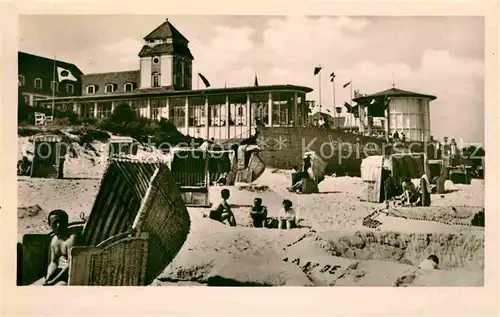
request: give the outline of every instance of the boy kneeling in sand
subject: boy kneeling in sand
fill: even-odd
[[[255,198],[254,200],[254,204],[250,213],[250,215],[253,221],[253,226],[257,228],[261,228],[266,226],[265,225],[267,218],[267,207],[262,205],[262,199],[260,198]]]
[[[216,209],[211,211],[210,214],[210,218],[223,223],[227,220],[230,226],[236,226],[236,223],[234,215],[232,212],[231,208],[227,201],[228,198],[229,200],[230,195],[230,191],[227,189],[222,189],[221,192],[221,198],[222,198],[221,202]]]
[[[48,223],[55,235],[52,239],[50,247],[51,254],[50,263],[47,270],[47,274],[43,285],[47,286],[58,285],[67,285],[69,276],[70,251],[72,247],[76,245],[77,236],[75,233],[71,233],[68,229],[69,218],[67,213],[62,210],[52,210],[48,216]]]

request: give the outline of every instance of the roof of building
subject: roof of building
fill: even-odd
[[[431,95],[418,93],[399,89],[398,89],[394,87],[390,89],[389,89],[369,95],[364,96],[352,99],[356,102],[361,102],[377,97],[405,97],[424,98],[432,100],[434,100],[438,97]]]
[[[188,57],[193,61],[194,58],[189,49],[186,45],[177,43],[163,43],[152,46],[144,45],[139,53],[139,57],[147,57],[166,54],[173,55],[173,54]]]
[[[83,73],[75,64],[51,58],[44,57],[19,51],[18,54],[18,74],[28,75],[49,74],[53,77],[54,71],[54,66],[64,68],[68,70],[78,79]]]
[[[102,95],[108,95],[111,93],[105,93],[104,88],[106,84],[113,84],[117,85],[117,89],[112,94],[118,95],[124,92],[124,84],[129,82],[135,84],[135,86],[138,86],[140,78],[140,70],[134,70],[130,71],[112,72],[102,73],[98,73],[82,75],[81,79],[82,83],[82,86],[84,89],[82,93],[85,95],[86,91],[85,87],[92,85],[98,86],[97,92],[91,96]]]
[[[165,22],[164,22],[159,26],[143,38],[147,41],[159,39],[163,39],[172,38],[175,42],[176,38],[177,40],[181,40],[186,42],[190,42],[168,21],[168,17]]]
[[[305,86],[287,85],[270,85],[268,86],[249,86],[241,87],[219,88],[213,88],[194,90],[185,90],[171,91],[164,87],[149,89],[138,89],[132,92],[104,94],[102,89],[101,94],[86,95],[78,97],[64,98],[55,98],[56,103],[57,101],[63,102],[69,100],[116,99],[121,99],[128,98],[132,99],[144,97],[166,96],[167,97],[196,96],[201,96],[207,94],[213,95],[227,94],[260,92],[281,91],[294,91],[306,93],[313,91],[313,89]],[[48,99],[45,101],[50,101],[53,99]]]

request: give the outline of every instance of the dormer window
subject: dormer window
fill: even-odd
[[[167,44],[172,44],[173,42],[172,38],[167,38],[166,41]]]
[[[160,87],[160,74],[158,72],[154,72],[152,75],[152,87]]]
[[[40,89],[42,88],[42,79],[38,78],[37,77],[34,81],[34,87]]]
[[[58,91],[58,82],[54,81],[51,82],[51,87],[52,91]]]
[[[87,86],[86,90],[87,94],[91,95],[96,93],[96,86],[94,85],[91,85]]]
[[[127,92],[132,92],[134,89],[134,84],[130,82],[129,83],[125,83],[124,86],[124,91]]]
[[[19,83],[20,86],[24,86],[25,84],[25,77],[23,75],[19,75],[18,77]]]
[[[114,84],[108,83],[110,84],[106,84],[105,87],[105,93],[113,93],[115,90],[115,84]]]
[[[74,88],[73,84],[67,84],[66,86],[66,90],[68,94],[73,94],[74,92]]]

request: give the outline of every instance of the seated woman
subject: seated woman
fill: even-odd
[[[278,225],[278,229],[283,229],[284,227],[287,229],[291,229],[296,223],[296,214],[291,201],[287,199],[285,199],[282,203],[283,208],[282,208],[278,217],[279,224]]]
[[[230,206],[227,201],[228,198],[229,200],[230,195],[230,191],[227,189],[222,189],[221,192],[221,198],[222,198],[221,202],[216,209],[211,211],[210,214],[210,218],[223,223],[227,220],[230,226],[236,226],[236,223],[235,218]]]
[[[266,226],[265,225],[267,218],[267,207],[262,205],[262,199],[260,198],[255,198],[254,200],[254,204],[250,213],[250,215],[253,221],[253,226],[257,228],[261,228]]]
[[[68,229],[68,214],[62,210],[52,210],[48,216],[48,223],[52,230],[55,234],[51,242],[50,249],[50,263],[47,269],[47,274],[42,284],[46,286],[59,285],[67,285],[69,277],[70,249],[77,244],[77,236],[75,233],[71,233]]]
[[[304,179],[308,179],[309,177],[308,169],[312,166],[312,161],[311,157],[308,156],[303,159],[303,166],[301,170],[301,171],[296,172],[292,173],[292,186],[286,189],[291,192],[301,191],[303,182],[304,182]],[[295,166],[293,170],[296,170]]]

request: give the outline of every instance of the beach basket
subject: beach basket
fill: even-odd
[[[44,135],[42,136],[36,136],[33,141],[34,145],[34,155],[31,168],[31,177],[42,178],[63,178],[64,165],[66,153],[66,147],[62,142],[62,137],[55,135]]]

